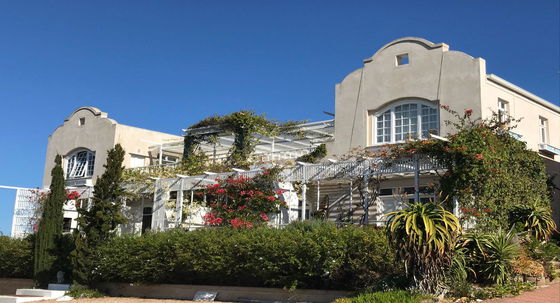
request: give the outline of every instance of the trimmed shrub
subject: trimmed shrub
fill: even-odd
[[[0,236],[0,278],[33,278],[33,253],[32,240],[28,238],[22,239],[17,239],[4,236]]]
[[[98,280],[110,282],[131,282],[226,285],[297,288],[338,289],[357,289],[374,286],[387,277],[397,275],[402,272],[395,264],[394,258],[383,231],[372,228],[351,226],[338,229],[331,223],[304,222],[290,225],[282,230],[265,227],[248,229],[212,228],[188,232],[177,230],[166,232],[148,234],[140,237],[128,236],[113,239],[99,249],[96,274]]]

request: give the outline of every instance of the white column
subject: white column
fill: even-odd
[[[353,185],[352,180],[350,180],[349,187],[349,207],[348,211],[350,212],[352,210],[353,202]]]
[[[306,216],[306,201],[307,187],[306,183],[303,183],[302,188],[302,202],[301,215],[302,213],[301,221],[304,221]]]
[[[316,211],[319,211],[320,207],[320,181],[317,181],[317,200]]]
[[[183,191],[184,187],[183,184],[184,179],[182,178],[179,180],[180,184],[179,191],[177,192],[176,209],[176,227],[180,228],[181,226],[182,221],[183,203],[184,198],[183,195]]]

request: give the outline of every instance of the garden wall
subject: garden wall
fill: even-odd
[[[197,291],[217,291],[218,293],[216,300],[221,301],[234,301],[267,300],[280,301],[328,303],[338,298],[343,297],[350,296],[352,292],[344,291],[299,289],[291,291],[277,288],[244,287],[224,286],[196,285],[160,284],[120,283],[102,283],[98,285],[100,289],[110,296],[141,297],[164,299],[187,299],[192,300]]]
[[[7,278],[0,278],[0,295],[13,295],[15,294],[17,289],[20,288],[31,288],[34,284],[33,280],[29,279]]]

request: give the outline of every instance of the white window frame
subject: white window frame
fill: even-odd
[[[498,98],[498,117],[500,122],[504,122],[507,118],[509,115],[509,102],[502,99]]]
[[[539,143],[548,144],[548,119],[547,119],[543,117],[539,117],[539,139],[541,142]]]
[[[146,156],[144,156],[130,153],[130,163],[129,167],[131,168],[135,168],[142,167],[146,166],[145,163]]]
[[[391,144],[404,142],[410,139],[404,138],[401,140],[396,140],[396,120],[395,111],[396,107],[408,104],[416,104],[417,108],[416,121],[416,129],[417,139],[428,139],[423,137],[422,120],[422,106],[426,106],[436,110],[437,131],[439,134],[440,128],[440,114],[438,105],[427,101],[416,99],[407,99],[396,102],[377,111],[371,115],[372,124],[371,127],[371,141],[374,145]],[[390,113],[390,128],[389,132],[390,140],[379,142],[377,136],[377,132],[378,116],[387,112],[388,110]]]
[[[66,166],[65,164],[66,172],[66,179],[74,179],[89,178],[93,176],[94,167],[95,161],[95,152],[91,151],[87,149],[79,149],[65,157],[66,159]],[[77,161],[81,158],[80,162]]]

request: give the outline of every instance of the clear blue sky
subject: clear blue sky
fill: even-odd
[[[120,123],[176,134],[183,128],[211,114],[251,109],[277,119],[301,119],[316,120],[328,118],[321,111],[334,111],[334,85],[387,42],[405,36],[419,36],[436,43],[445,42],[453,49],[486,59],[487,70],[556,104],[560,100],[559,0],[527,1],[396,1],[384,4],[377,1],[163,1],[23,1],[0,1],[0,103],[2,107],[0,146],[0,185],[35,187],[41,184],[48,135],[77,107],[85,105],[98,107]],[[9,235],[15,191],[0,189],[0,232]]]

